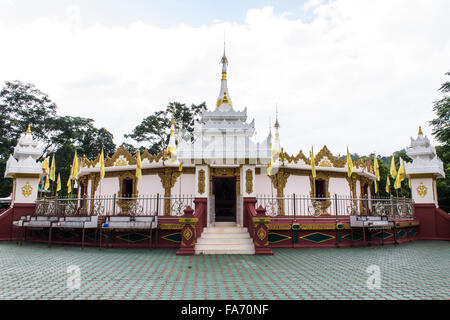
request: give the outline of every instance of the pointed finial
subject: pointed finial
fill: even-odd
[[[278,107],[276,103],[276,121],[274,126],[276,127],[274,128],[278,128],[276,129],[280,128],[280,126],[278,120]]]
[[[32,134],[31,129],[29,124],[26,132],[26,134],[31,134],[31,132]]]
[[[422,129],[420,125],[419,127],[419,130],[418,135],[423,135]]]

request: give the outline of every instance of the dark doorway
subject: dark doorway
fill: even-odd
[[[213,178],[213,190],[215,198],[215,222],[229,222],[236,221],[236,182],[235,178]]]

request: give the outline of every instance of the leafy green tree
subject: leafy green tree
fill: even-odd
[[[436,118],[429,122],[433,129],[432,133],[441,144],[443,145],[435,147],[437,154],[444,164],[444,170],[447,178],[437,180],[437,189],[439,205],[445,211],[450,212],[450,94],[450,81],[446,81],[438,90],[445,94],[442,99],[434,102],[434,110],[436,114]],[[450,71],[445,74],[450,76]]]
[[[206,110],[206,103],[204,102],[199,105],[192,104],[190,108],[183,104],[176,102],[170,102],[164,111],[158,111],[144,119],[141,124],[136,127],[131,134],[124,135],[127,138],[131,138],[138,142],[148,143],[148,148],[150,153],[156,154],[165,149],[167,146],[169,140],[170,128],[172,119],[174,119],[176,124],[176,128],[180,130],[187,136],[192,135],[195,123],[199,121],[200,115],[203,110]]]
[[[96,158],[103,146],[106,155],[114,153],[115,147],[112,134],[104,128],[99,129],[95,128],[93,120],[79,117],[58,116],[56,112],[57,106],[48,96],[31,84],[25,84],[19,81],[6,83],[0,94],[0,197],[10,195],[12,188],[12,180],[4,178],[6,162],[24,131],[30,123],[33,136],[44,146],[44,153],[40,161],[45,157],[55,155],[57,174],[61,173],[62,194],[66,194],[66,185],[70,172],[70,168],[75,150],[80,156],[84,154],[89,158]],[[55,191],[56,183],[52,183],[52,191]]]

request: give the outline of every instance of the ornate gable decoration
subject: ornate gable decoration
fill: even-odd
[[[152,163],[153,162],[157,163],[163,158],[164,152],[162,151],[155,155],[150,154],[148,151],[149,150],[145,150],[143,154],[141,154],[141,158],[143,162],[145,158],[146,159],[148,160],[148,163]]]
[[[128,152],[128,151],[123,145],[119,147],[119,148],[114,154],[112,157],[105,160],[105,165],[106,167],[119,166],[136,165],[136,158]]]
[[[98,165],[100,168],[99,162],[100,164],[100,155],[101,154],[97,155],[96,159],[91,161],[91,163],[90,161],[92,167],[94,168]]]
[[[86,168],[88,168],[92,166],[92,161],[89,160],[86,156],[87,155],[83,155],[83,157],[81,161],[81,167]]]
[[[296,156],[292,156],[284,152],[281,155],[281,161],[286,160],[289,162],[287,163],[302,164],[309,164],[310,162],[308,158],[306,158],[306,157],[301,150],[300,150],[298,154]]]
[[[324,167],[330,167],[341,168],[345,167],[345,161],[339,159],[334,156],[326,146],[324,146],[315,157],[315,162],[317,166]],[[310,159],[309,162],[307,163],[310,163]]]

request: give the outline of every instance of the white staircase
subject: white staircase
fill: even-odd
[[[195,254],[255,254],[255,248],[252,239],[249,234],[247,228],[237,227],[236,223],[228,222],[216,222],[214,226],[205,228],[201,236],[197,241],[195,248]]]

